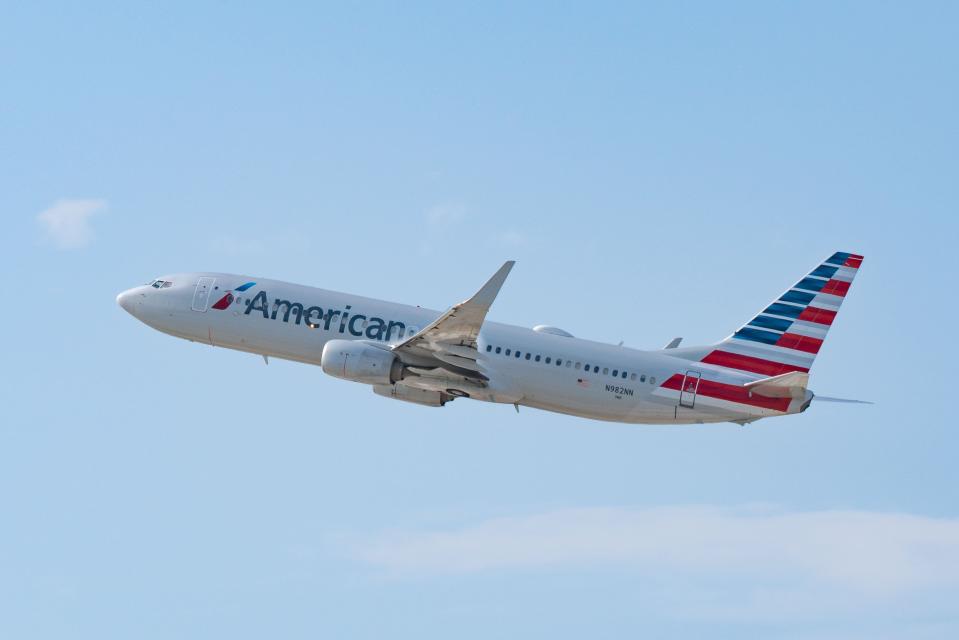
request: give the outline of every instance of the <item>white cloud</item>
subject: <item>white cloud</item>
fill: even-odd
[[[55,202],[52,206],[38,214],[36,219],[43,229],[48,239],[60,248],[65,249],[81,248],[86,246],[93,240],[93,230],[90,223],[91,217],[106,210],[107,202],[101,199],[62,199]]]
[[[894,513],[851,511],[786,512],[765,508],[726,509],[707,507],[642,509],[614,508],[567,509],[526,516],[496,518],[461,528],[438,531],[391,532],[370,541],[358,550],[365,562],[397,575],[454,574],[490,571],[612,567],[650,576],[681,576],[708,582],[718,579],[744,580],[780,586],[756,596],[773,601],[784,598],[793,602],[820,597],[823,590],[879,598],[923,589],[959,588],[959,519],[942,519]]]

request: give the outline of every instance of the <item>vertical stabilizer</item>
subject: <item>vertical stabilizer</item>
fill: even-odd
[[[765,376],[775,376],[791,372],[808,373],[862,262],[863,256],[846,252],[836,252],[732,335],[715,346],[701,361],[707,363]]]

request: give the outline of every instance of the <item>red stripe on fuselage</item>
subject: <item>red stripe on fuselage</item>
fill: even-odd
[[[808,307],[796,318],[799,320],[812,322],[825,325],[831,325],[835,318],[836,312],[834,311],[812,307]]]
[[[819,339],[797,334],[784,333],[777,342],[776,346],[798,350],[814,354],[818,353],[823,341]]]
[[[791,401],[789,398],[772,398],[755,393],[751,393],[742,386],[725,384],[713,381],[702,379],[699,383],[697,395],[713,398],[746,405],[786,412]],[[681,374],[675,374],[660,386],[664,388],[680,391],[685,377]]]
[[[809,369],[793,365],[724,351],[716,350],[707,355],[702,362],[728,368],[771,376],[794,371],[808,372]]]
[[[837,280],[829,280],[820,291],[819,293],[827,294],[844,297],[849,289],[850,283],[848,282]]]

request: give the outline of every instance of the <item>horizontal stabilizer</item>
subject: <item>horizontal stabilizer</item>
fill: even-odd
[[[663,347],[663,349],[674,349],[678,347],[682,341],[682,337],[676,337],[671,340],[668,344]]]
[[[815,395],[813,400],[818,401],[826,402],[843,403],[864,404],[868,404],[870,405],[875,404],[874,402],[861,400],[840,398],[823,396]]]
[[[808,373],[794,371],[748,383],[744,387],[751,392],[757,393],[763,396],[781,398],[803,398],[808,384]]]

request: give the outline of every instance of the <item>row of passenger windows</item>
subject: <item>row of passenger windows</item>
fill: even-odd
[[[559,367],[563,366],[577,370],[584,370],[585,372],[600,373],[601,369],[600,365],[583,364],[583,363],[557,357],[546,356],[545,358],[538,354],[534,354],[497,346],[487,345],[486,352],[493,353],[534,362],[543,362],[547,364],[554,364]],[[631,373],[624,370],[602,367],[602,374],[617,378],[635,380],[646,383],[647,379],[646,374]],[[648,380],[650,384],[655,384],[655,377],[650,376]]]

